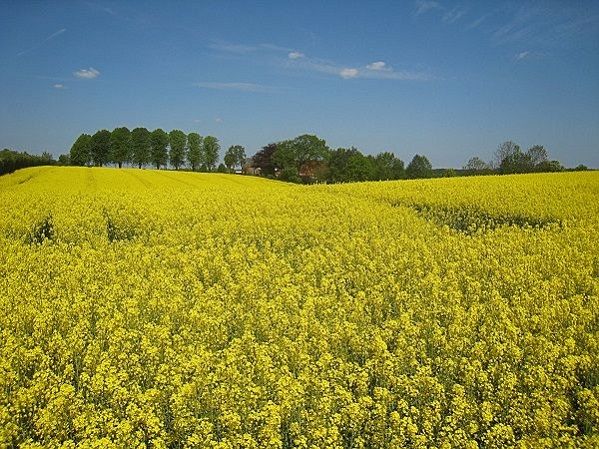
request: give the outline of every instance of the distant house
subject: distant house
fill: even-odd
[[[260,175],[262,170],[258,167],[254,167],[252,158],[246,158],[242,166],[241,173],[245,174],[254,175]]]

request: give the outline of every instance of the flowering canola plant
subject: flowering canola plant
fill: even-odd
[[[0,179],[0,448],[469,448],[599,447],[599,173],[566,173],[364,183],[327,186],[298,186],[257,178],[230,175],[66,167],[39,167],[21,170]]]

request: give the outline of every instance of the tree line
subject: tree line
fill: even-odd
[[[53,165],[56,163],[51,154],[47,152],[43,152],[42,155],[33,155],[26,152],[20,152],[8,149],[3,149],[0,153],[0,175],[11,173],[19,169],[32,166]]]
[[[558,160],[550,160],[549,154],[546,148],[541,145],[534,145],[524,152],[519,145],[510,140],[500,144],[494,154],[494,159],[488,163],[476,156],[471,158],[463,168],[466,174],[491,174],[495,173],[502,174],[526,173],[541,172],[557,172],[567,170]],[[581,164],[572,170],[578,171],[585,170],[588,168]]]
[[[565,169],[559,161],[549,159],[548,151],[542,145],[534,145],[524,153],[518,145],[511,141],[500,144],[495,154],[495,159],[488,164],[478,157],[472,157],[462,169],[433,169],[429,159],[424,155],[416,154],[405,168],[403,161],[390,152],[384,152],[374,155],[365,155],[354,147],[346,148],[330,149],[325,141],[313,135],[302,135],[293,139],[269,144],[264,147],[252,158],[251,166],[253,173],[294,182],[325,182],[329,183],[443,177],[462,175],[474,175],[564,171]],[[587,169],[584,165],[580,165],[574,170],[583,170]]]
[[[187,169],[198,171],[240,172],[300,183],[326,182],[331,183],[444,177],[460,175],[475,175],[544,172],[554,172],[566,170],[558,160],[550,160],[548,152],[542,145],[534,145],[524,152],[514,141],[506,141],[499,145],[492,161],[486,162],[477,156],[473,157],[460,169],[433,169],[429,159],[424,155],[416,154],[407,166],[391,152],[386,151],[373,155],[365,155],[356,147],[332,149],[318,136],[307,134],[266,145],[250,158],[246,157],[245,147],[233,144],[226,151],[222,163],[218,165],[221,147],[218,139],[213,136],[202,136],[195,132],[185,133],[180,130],[165,131],[159,128],[152,131],[142,127],[131,130],[125,127],[119,127],[111,131],[103,129],[92,134],[81,134],[73,144],[68,154],[62,154],[56,162],[49,153],[45,152],[40,156],[5,149],[0,154],[0,174],[9,173],[17,169],[29,166],[54,164],[84,166],[103,166],[112,163],[120,168],[126,164],[139,167],[153,166],[157,169],[171,167],[176,170]],[[579,165],[574,170],[586,170],[587,166]]]
[[[390,152],[382,152],[376,155],[365,155],[355,147],[346,148],[330,149],[324,140],[312,135],[302,135],[292,139],[268,144],[255,154],[251,161],[251,170],[256,174],[269,177],[277,177],[284,180],[294,182],[327,182],[332,183],[377,180],[391,180],[407,178],[418,178],[431,177],[433,173],[432,165],[426,156],[416,155],[406,168],[403,161]]]
[[[86,134],[81,134],[74,143],[70,151],[70,165],[87,166],[103,166],[107,164],[115,164],[120,168],[125,164],[130,164],[140,168],[150,165],[158,169],[170,166],[177,170],[181,168],[189,168],[194,171],[214,171],[219,160],[220,144],[218,139],[213,136],[202,136],[194,132],[187,134],[180,130],[174,130],[167,132],[159,128],[152,131],[142,127],[131,130],[125,127],[119,127],[112,131],[100,130],[92,135]],[[237,145],[229,149],[224,161],[229,164],[229,169],[240,166],[245,158],[244,148]]]

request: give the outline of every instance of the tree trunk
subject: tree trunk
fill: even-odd
[[[122,162],[118,162],[118,165],[119,169],[122,168]]]

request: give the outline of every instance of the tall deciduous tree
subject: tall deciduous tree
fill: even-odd
[[[150,162],[151,147],[150,132],[145,128],[138,127],[131,131],[132,162],[140,168]]]
[[[400,179],[404,173],[404,163],[391,152],[383,152],[378,154],[374,157],[375,179],[380,180],[387,180]]]
[[[406,173],[409,178],[425,178],[432,177],[432,166],[430,162],[426,156],[416,154],[413,158],[406,169]]]
[[[187,143],[187,138],[184,132],[179,130],[172,130],[169,134],[170,149],[169,156],[170,164],[178,170],[184,163],[186,159]]]
[[[92,137],[88,134],[81,134],[74,143],[70,150],[70,162],[72,165],[81,166],[89,165],[92,161],[91,146],[91,141]]]
[[[159,128],[153,131],[152,131],[150,139],[151,141],[151,160],[152,164],[156,166],[157,169],[167,164],[168,156],[168,152],[167,148],[169,143],[169,139],[168,134],[164,131]]]
[[[205,158],[205,164],[208,171],[211,171],[215,168],[219,158],[220,145],[218,139],[212,136],[206,136],[203,141],[203,147]]]
[[[484,161],[480,158],[476,156],[470,158],[463,168],[465,170],[472,174],[477,173],[485,172],[490,170],[490,166]]]
[[[131,152],[131,135],[129,129],[125,127],[121,127],[113,130],[111,134],[110,145],[110,161],[118,164],[118,168],[122,168],[122,164],[130,160]]]
[[[187,138],[188,144],[188,151],[187,155],[188,161],[193,171],[200,167],[204,162],[202,143],[202,137],[197,133],[192,132],[188,134]]]
[[[239,167],[243,166],[244,161],[246,156],[244,147],[240,145],[234,145],[229,147],[224,157],[224,162],[229,171],[233,170],[235,167],[239,166]]]
[[[509,157],[512,157],[516,151],[520,151],[520,146],[510,140],[511,141],[506,141],[500,144],[496,150],[494,154],[494,167],[499,168],[504,160]]]
[[[291,140],[284,141],[277,144],[277,149],[273,156],[274,161],[284,169],[288,169],[294,168],[298,174],[305,162],[328,160],[330,155],[330,151],[324,139],[320,139],[314,135],[305,134],[297,137]]]
[[[98,130],[92,137],[90,143],[90,150],[93,163],[97,166],[102,166],[109,161],[111,135],[110,131],[106,130]]]
[[[526,154],[530,159],[533,166],[537,166],[548,161],[549,159],[547,150],[541,145],[534,145],[528,149]]]

